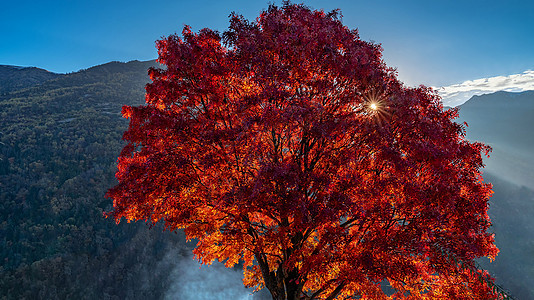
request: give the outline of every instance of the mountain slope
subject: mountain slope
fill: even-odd
[[[490,145],[493,149],[490,158],[486,160],[487,167],[485,171],[497,174],[511,182],[534,189],[534,157],[531,152],[534,147],[534,103],[534,90],[520,93],[500,92],[474,97],[460,107],[460,121],[466,121],[469,126],[467,131],[469,139],[482,141]]]
[[[491,263],[485,261],[481,264],[496,277],[498,283],[510,290],[517,299],[534,299],[534,287],[529,283],[534,282],[534,243],[531,239],[534,235],[534,183],[534,133],[534,91],[528,91],[519,93],[501,92],[473,97],[460,107],[460,117],[458,122],[468,122],[467,135],[468,139],[480,141],[489,145],[494,149],[489,157],[484,160],[487,166],[483,171],[485,180],[493,184],[495,193],[491,199],[489,214],[493,224],[492,229],[496,235],[496,243],[501,251],[495,262]]]
[[[20,89],[29,87],[34,86],[55,78],[61,77],[63,75],[50,72],[39,68],[31,67],[24,67],[4,65],[0,65],[0,95],[14,91]]]
[[[182,235],[163,232],[160,227],[149,232],[144,223],[116,225],[112,220],[103,218],[103,212],[111,209],[111,201],[104,197],[106,190],[115,184],[116,159],[123,145],[121,137],[127,126],[127,121],[120,116],[121,105],[138,105],[144,102],[144,86],[148,81],[147,68],[155,65],[155,61],[153,62],[111,63],[74,73],[55,77],[45,81],[0,95],[0,202],[0,299],[142,299],[162,297],[169,283],[169,276],[175,265],[164,258],[169,252],[179,257],[189,252]]]

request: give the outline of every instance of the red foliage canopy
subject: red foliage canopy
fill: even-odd
[[[397,79],[394,71],[387,68],[381,58],[380,46],[360,40],[356,31],[347,29],[338,19],[338,12],[326,13],[287,3],[282,7],[271,6],[252,24],[239,15],[232,15],[229,30],[221,35],[207,28],[195,34],[186,25],[181,36],[172,35],[158,42],[159,60],[166,68],[149,70],[152,81],[146,88],[146,106],[123,108],[123,116],[131,119],[124,138],[128,143],[120,155],[117,176],[119,184],[107,193],[114,201],[114,219],[163,221],[169,230],[184,229],[188,239],[199,239],[194,253],[206,264],[216,260],[225,261],[227,268],[244,261],[245,286],[267,287],[275,299],[327,299],[357,297],[364,299],[401,298],[433,298],[448,299],[472,297],[485,300],[492,293],[486,282],[491,279],[488,274],[472,271],[473,259],[484,256],[494,258],[498,251],[487,229],[491,225],[487,213],[491,186],[481,180],[482,153],[489,150],[485,145],[466,141],[463,127],[452,121],[458,115],[455,109],[444,111],[438,96],[427,87],[406,88]]]

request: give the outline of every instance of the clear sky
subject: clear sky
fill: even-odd
[[[340,8],[343,14],[343,23],[350,28],[358,28],[362,39],[383,44],[385,63],[398,69],[400,79],[409,85],[443,86],[481,78],[515,74],[534,69],[534,1],[501,0],[497,1],[451,0],[393,0],[389,1],[331,0],[325,1],[309,0],[303,2],[313,8],[329,10]],[[157,53],[153,42],[161,37],[180,31],[184,24],[191,25],[195,31],[205,27],[223,31],[228,27],[228,15],[234,11],[254,20],[261,10],[268,6],[269,1],[235,0],[231,1],[183,0],[154,0],[148,1],[128,0],[94,0],[90,1],[62,0],[33,1],[23,0],[2,0],[0,11],[0,64],[35,66],[59,73],[70,72],[115,60],[120,61],[156,59]],[[276,0],[275,4],[280,5],[282,0]]]

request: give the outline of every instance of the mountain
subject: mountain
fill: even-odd
[[[468,138],[485,142],[493,148],[490,158],[486,160],[486,171],[495,174],[499,174],[501,178],[506,178],[507,181],[534,189],[534,156],[531,151],[534,147],[534,103],[534,91],[526,91],[521,93],[503,92],[498,92],[491,94],[472,97],[469,101],[460,106],[460,121],[466,121],[468,125]]]
[[[147,69],[157,64],[153,61],[144,62],[135,61],[127,63],[113,62],[71,74],[52,74],[48,79],[27,74],[49,74],[36,68],[22,69],[7,67],[1,69],[12,75],[6,86],[0,98],[0,299],[161,299],[172,282],[170,275],[180,257],[190,254],[190,247],[185,244],[183,235],[164,232],[160,226],[149,232],[149,227],[142,222],[116,225],[113,220],[103,218],[103,212],[111,209],[112,202],[104,197],[105,191],[115,184],[116,159],[124,144],[120,139],[128,123],[120,114],[122,105],[138,105],[144,102],[144,85],[148,82]]]
[[[23,88],[34,86],[55,78],[61,77],[61,74],[53,73],[39,68],[33,67],[25,67],[4,65],[0,65],[0,95],[14,91]]]
[[[534,180],[534,135],[534,91],[527,91],[522,93],[501,92],[473,97],[460,107],[460,117],[457,122],[464,122],[468,123],[467,134],[468,139],[484,142],[494,148],[489,158],[485,159],[484,179],[494,185],[494,194],[490,201],[490,207],[489,214],[493,224],[492,229],[496,235],[496,243],[501,251],[493,264],[483,260],[482,265],[496,277],[498,283],[510,290],[511,294],[519,299],[534,299],[534,287],[530,283],[534,282],[534,243],[532,239],[534,235]]]

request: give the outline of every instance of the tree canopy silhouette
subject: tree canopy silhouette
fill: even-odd
[[[267,287],[274,299],[382,299],[389,296],[401,299],[449,299],[494,297],[487,283],[492,280],[486,272],[473,270],[474,259],[485,256],[493,259],[498,251],[488,230],[490,222],[487,212],[492,185],[483,182],[479,169],[483,166],[481,154],[490,150],[486,145],[466,141],[463,126],[451,121],[458,116],[455,109],[443,110],[439,96],[427,87],[408,88],[398,81],[394,70],[387,67],[381,57],[381,46],[360,40],[357,32],[342,25],[337,11],[326,13],[286,2],[282,7],[271,5],[253,23],[233,13],[229,29],[222,34],[206,28],[194,34],[187,25],[180,36],[172,35],[157,42],[160,63],[167,67],[148,71],[153,82],[146,86],[146,104],[138,107],[124,106],[123,115],[131,121],[123,137],[128,143],[120,154],[117,174],[118,184],[107,193],[114,200],[114,211],[109,214],[119,222],[123,217],[129,220],[163,221],[169,230],[183,229],[188,239],[198,239],[194,254],[204,262],[224,261],[227,267],[243,262],[245,286],[259,288]]]

